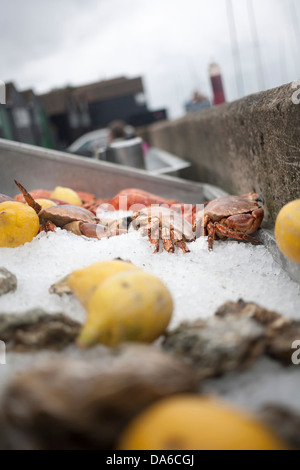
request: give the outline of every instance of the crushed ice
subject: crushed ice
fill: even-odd
[[[6,268],[17,276],[18,288],[16,292],[8,294],[0,298],[0,313],[24,312],[32,308],[40,307],[49,312],[62,312],[79,321],[85,321],[85,312],[77,300],[69,296],[59,297],[48,292],[50,286],[74,270],[84,267],[96,262],[120,257],[131,262],[162,279],[169,288],[173,296],[175,309],[171,326],[176,326],[182,321],[211,316],[225,301],[236,301],[241,298],[246,301],[253,301],[264,307],[294,318],[300,318],[300,286],[292,281],[275,261],[264,246],[254,246],[233,241],[215,242],[213,253],[207,250],[207,239],[203,237],[188,245],[192,253],[184,254],[178,250],[175,255],[164,252],[153,254],[153,249],[147,237],[142,237],[138,231],[130,230],[128,234],[101,240],[89,239],[77,236],[64,230],[57,229],[56,233],[41,233],[32,242],[17,248],[0,248],[0,266]]]

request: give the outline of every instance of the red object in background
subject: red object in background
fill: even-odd
[[[221,73],[221,69],[220,68],[216,63],[212,63],[209,68],[209,73],[212,85],[214,96],[214,104],[217,105],[225,103],[226,101]]]

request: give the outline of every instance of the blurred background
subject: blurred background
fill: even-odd
[[[166,119],[174,119],[194,111],[293,81],[300,77],[300,63],[298,57],[300,2],[295,0],[187,0],[86,0],[42,1],[0,0],[1,11],[0,24],[2,34],[1,73],[0,77],[6,84],[6,106],[2,105],[0,115],[0,133],[2,137],[54,148],[65,148],[86,132],[106,127],[113,119],[120,119],[135,127]]]

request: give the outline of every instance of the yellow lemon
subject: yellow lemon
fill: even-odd
[[[192,395],[181,395],[164,399],[151,406],[135,418],[124,431],[119,442],[118,449],[123,450],[282,450],[288,447],[267,428],[251,416],[230,407],[214,399]]]
[[[68,285],[75,295],[85,308],[88,308],[88,304],[91,297],[95,290],[107,279],[111,276],[122,272],[140,269],[131,263],[119,260],[109,260],[96,263],[85,268],[75,271],[69,275],[67,281]]]
[[[48,199],[35,199],[35,200],[42,208],[42,210],[55,206],[56,204]]]
[[[25,204],[17,202],[8,201],[0,203],[0,247],[17,247],[31,241],[37,234],[39,230],[39,219],[34,209]]]
[[[168,325],[172,315],[173,303],[170,292],[160,279],[141,270],[136,270],[120,273],[110,277],[100,285],[91,297],[88,307],[88,317],[79,337],[78,344],[82,347],[87,347],[99,343],[113,347],[123,342],[130,341],[145,342],[150,343],[163,334]]]
[[[67,202],[72,205],[82,205],[82,202],[80,198],[76,192],[69,188],[68,188],[57,186],[53,191],[50,196],[50,198],[57,199]]]
[[[300,263],[300,198],[284,206],[278,215],[276,222],[275,229],[275,234],[277,243],[279,248],[284,255],[290,260],[296,263]]]

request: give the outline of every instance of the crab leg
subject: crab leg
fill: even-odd
[[[207,226],[208,236],[208,247],[209,251],[213,251],[213,247],[216,233],[216,227],[214,223],[209,222]]]
[[[260,241],[255,238],[243,233],[234,231],[227,228],[217,223],[215,224],[218,235],[220,232],[220,236],[229,238],[233,239],[247,241],[256,244],[260,244]]]
[[[170,253],[174,253],[175,252],[175,248],[172,235],[169,229],[165,227],[164,226],[161,230],[161,234],[165,250]]]
[[[182,250],[185,254],[190,252],[185,242],[181,236],[173,229],[171,231],[171,235],[173,239],[176,246]]]

